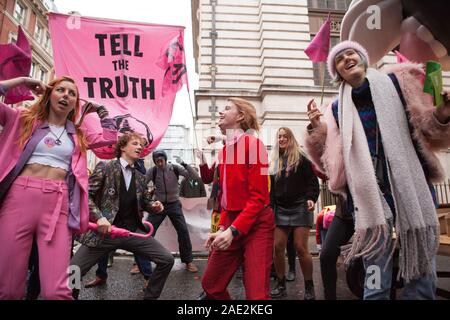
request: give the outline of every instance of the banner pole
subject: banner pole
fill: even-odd
[[[195,147],[198,148],[199,148],[198,138],[197,137],[197,133],[195,129],[195,123],[194,119],[195,115],[194,114],[193,109],[190,92],[187,86],[186,85],[186,89],[188,93],[188,96],[190,105],[190,109],[192,118],[193,130],[195,141]],[[195,161],[195,157],[194,150],[192,150],[194,158]]]
[[[323,103],[324,93],[325,77],[325,69],[324,62],[320,62],[322,66],[322,78],[321,76],[322,85],[321,98],[320,107],[322,107]]]

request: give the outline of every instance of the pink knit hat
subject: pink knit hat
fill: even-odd
[[[359,53],[366,58],[368,65],[370,65],[368,52],[366,50],[363,46],[358,43],[354,41],[346,40],[334,46],[330,52],[327,59],[327,66],[328,72],[332,79],[334,79],[336,75],[335,61],[335,57],[342,51],[348,49],[353,49]]]

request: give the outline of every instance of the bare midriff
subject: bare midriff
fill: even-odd
[[[20,176],[24,176],[37,177],[46,179],[57,180],[65,180],[67,173],[67,171],[63,169],[59,168],[52,167],[47,165],[37,164],[27,164],[24,168],[20,174]]]

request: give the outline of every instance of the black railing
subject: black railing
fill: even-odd
[[[434,184],[434,188],[435,188],[437,200],[440,208],[450,208],[450,180],[439,184]],[[325,206],[332,205],[336,204],[337,196],[331,193],[329,190],[326,182],[323,182],[321,185],[320,203],[322,208]]]
[[[440,208],[449,208],[450,206],[450,178],[449,181],[439,184],[435,184],[434,186],[436,193],[437,200]]]

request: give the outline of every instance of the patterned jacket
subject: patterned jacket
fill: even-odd
[[[119,210],[119,196],[120,184],[122,172],[121,165],[119,160],[113,160],[109,162],[99,162],[89,179],[89,201],[90,221],[95,222],[99,219],[104,217],[112,224]],[[147,191],[147,185],[145,181],[145,176],[137,170],[135,170],[135,178],[137,197],[137,202],[139,221],[142,217],[143,211],[152,212],[151,205],[153,201],[150,194]],[[101,240],[97,233],[92,231],[89,231],[81,237],[80,242],[87,246],[94,247],[100,244]]]

